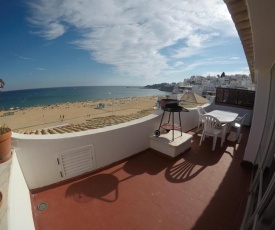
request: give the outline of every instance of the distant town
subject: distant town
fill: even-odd
[[[160,89],[158,90],[165,91],[175,93],[183,93],[187,91],[191,91],[205,97],[208,95],[215,95],[216,89],[217,87],[229,88],[249,90],[255,90],[255,85],[252,81],[250,76],[242,74],[228,75],[226,76],[224,72],[220,75],[216,76],[209,76],[205,77],[201,76],[192,76],[186,79],[182,82],[176,83],[175,82],[169,83],[164,83],[149,85],[145,86],[145,88],[156,89]]]

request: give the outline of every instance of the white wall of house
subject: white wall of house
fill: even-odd
[[[257,85],[255,98],[254,109],[254,113],[253,115],[249,138],[247,144],[244,156],[244,161],[254,162],[258,151],[259,149],[263,133],[266,118],[268,102],[269,97],[270,79],[270,69],[266,69],[264,70],[259,70],[255,72],[255,76],[257,79]]]

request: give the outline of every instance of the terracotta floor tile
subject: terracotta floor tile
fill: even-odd
[[[37,230],[100,229],[128,229],[141,229],[145,230],[160,229],[188,229],[201,230],[214,229],[230,230],[239,228],[245,208],[249,183],[251,174],[250,170],[242,168],[240,164],[243,156],[249,129],[244,127],[245,134],[240,145],[236,151],[236,143],[226,141],[222,149],[217,141],[216,151],[212,152],[212,138],[207,138],[199,148],[200,136],[195,134],[193,138],[191,150],[182,154],[176,160],[169,160],[150,149],[134,156],[119,164],[96,173],[70,181],[64,184],[35,193],[31,194],[35,225]],[[48,202],[48,208],[43,211],[37,211],[37,205],[41,202]]]

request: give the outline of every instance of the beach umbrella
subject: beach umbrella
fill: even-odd
[[[208,100],[205,98],[193,92],[187,92],[181,97],[180,101],[191,103],[198,104],[203,104],[208,103]]]

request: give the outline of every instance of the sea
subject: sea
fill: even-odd
[[[73,102],[78,102],[92,100],[102,99],[119,98],[134,97],[155,96],[163,96],[171,94],[171,92],[167,92],[156,89],[148,89],[143,87],[123,86],[82,86],[80,87],[62,87],[48,88],[32,89],[9,91],[4,91],[0,93],[0,110],[6,110],[22,108],[26,108],[40,106],[44,106],[62,103]]]

